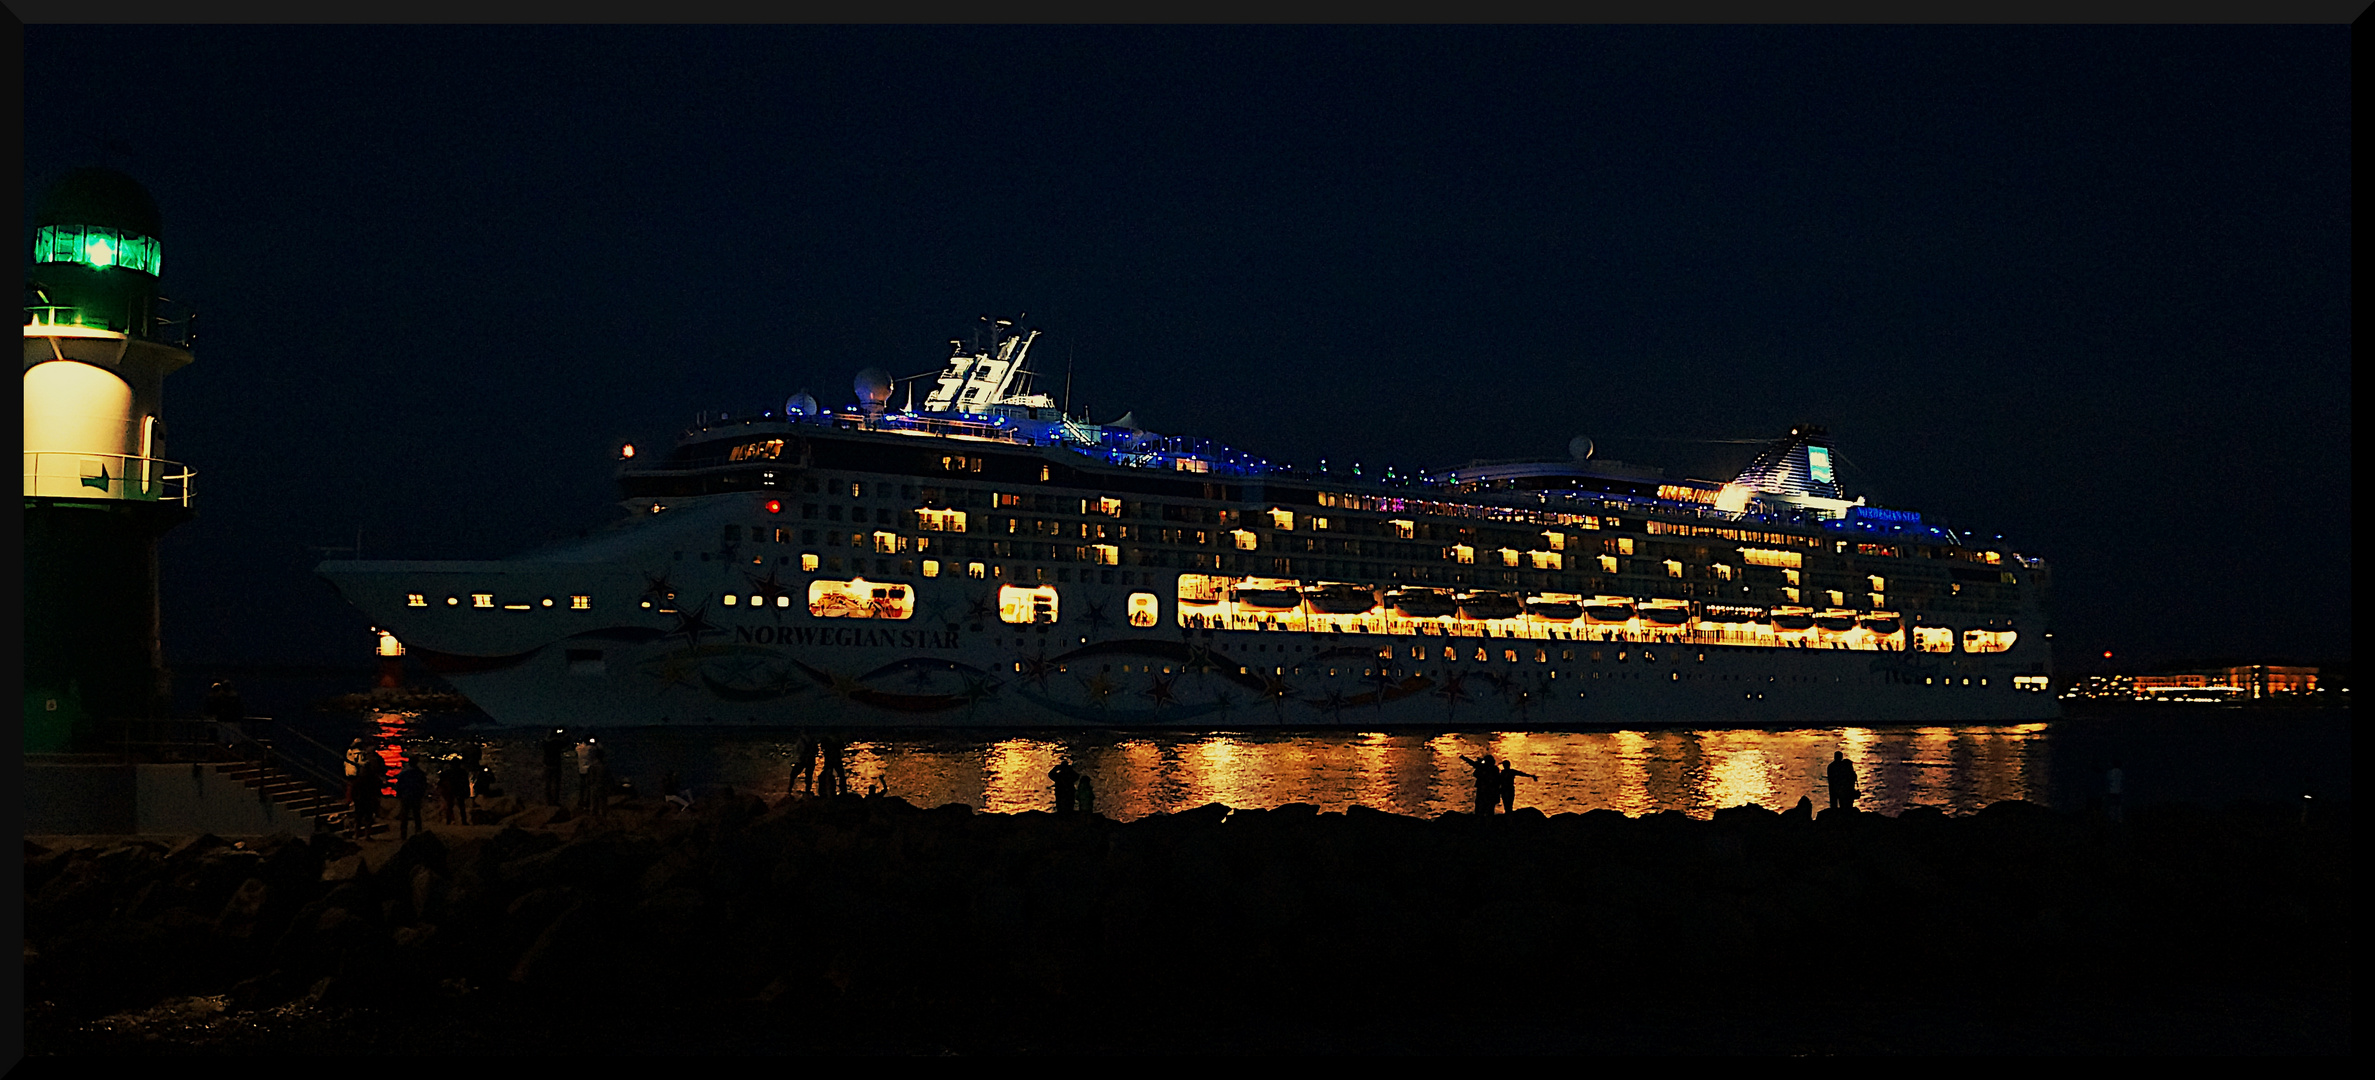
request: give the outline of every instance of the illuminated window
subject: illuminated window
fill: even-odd
[[[1783,587],[1782,591],[1787,601],[1794,604],[1800,602],[1800,589],[1793,587]]]
[[[1962,637],[1964,651],[1970,653],[1991,653],[2002,652],[2011,648],[2017,636],[2016,632],[2011,630],[1993,630],[1976,628],[1965,631]]]
[[[922,561],[922,574],[928,578],[936,578],[940,572],[940,561],[932,559],[927,559]]]
[[[1048,481],[1051,475],[1050,466],[1042,465],[1039,471],[1039,480],[1043,481]]]
[[[1563,569],[1563,554],[1557,551],[1533,551],[1528,553],[1533,569]]]
[[[778,608],[787,608],[791,606],[792,602],[792,596],[788,595],[779,595],[776,597],[775,604]]]
[[[1887,587],[1885,577],[1878,575],[1870,575],[1868,579],[1871,591],[1876,593],[1885,592]]]
[[[1255,550],[1257,545],[1256,534],[1248,530],[1232,530],[1236,548],[1240,550]]]
[[[495,606],[492,594],[472,594],[472,607],[477,608],[491,608]]]
[[[1836,590],[1827,590],[1826,593],[1830,605],[1834,607],[1844,606],[1844,591]]]
[[[1120,561],[1118,547],[1114,545],[1089,545],[1091,556],[1090,562],[1101,565],[1118,565]]]
[[[1664,560],[1663,564],[1669,577],[1674,578],[1681,578],[1683,574],[1683,564],[1678,560],[1669,559]]]
[[[723,595],[722,602],[725,606],[735,606],[738,601],[737,596],[732,594]]]
[[[1602,554],[1597,557],[1600,570],[1605,573],[1618,573],[1618,560],[1614,555]]]
[[[419,594],[407,594],[407,606],[412,607],[423,607],[427,606],[424,594]]]
[[[548,597],[542,599],[540,602],[540,606],[548,608],[554,606],[554,601]]]
[[[457,597],[451,596],[446,598],[446,603],[450,606],[458,605],[459,601]]]
[[[1118,517],[1122,511],[1122,502],[1119,498],[1101,497],[1093,500],[1087,500],[1083,512]]]
[[[936,531],[961,533],[967,531],[967,518],[964,511],[955,510],[918,509],[918,528],[927,531]]]
[[[897,553],[906,549],[904,539],[894,533],[884,532],[877,532],[872,535],[873,549],[876,553],[883,554]]]
[[[98,268],[120,267],[155,275],[161,274],[161,245],[158,239],[105,227],[82,225],[49,225],[38,228],[34,246],[35,263],[74,262]]]
[[[1748,565],[1787,567],[1798,567],[1802,565],[1801,553],[1791,551],[1751,548],[1740,548],[1739,553]]]
[[[1510,663],[1517,663],[1518,655],[1515,649],[1507,649],[1503,651],[1504,661]]]
[[[1281,509],[1270,509],[1268,513],[1273,527],[1283,530],[1292,530],[1294,526],[1294,516],[1292,512]]]
[[[1126,602],[1126,612],[1129,625],[1142,628],[1156,626],[1159,615],[1159,599],[1155,594],[1142,592],[1130,594]]]
[[[1454,545],[1450,550],[1453,561],[1462,564],[1473,564],[1475,560],[1475,549],[1469,545]]]
[[[1788,569],[1783,571],[1785,581],[1792,586],[1796,586],[1801,584],[1801,572],[1793,569]]]
[[[1553,551],[1563,551],[1566,537],[1563,533],[1555,531],[1547,531],[1542,534],[1549,549]]]
[[[2029,691],[2043,691],[2048,688],[2050,680],[2048,676],[2034,675],[2014,675],[2011,680],[2015,689]]]
[[[1415,521],[1397,519],[1389,522],[1393,529],[1396,537],[1400,539],[1413,539],[1415,535]]]
[[[986,577],[986,568],[984,564],[979,562],[970,562],[967,567],[967,573],[970,578],[980,579]]]
[[[1887,603],[1885,595],[1881,593],[1868,593],[1870,601],[1872,607],[1877,609],[1886,607]]]
[[[1311,528],[1316,531],[1320,531],[1328,529],[1328,519],[1322,517],[1312,518],[1311,524]]]
[[[1711,566],[1714,575],[1718,580],[1729,581],[1734,580],[1736,575],[1735,568],[1727,564],[1718,564]]]
[[[1954,635],[1951,629],[1943,627],[1916,626],[1912,628],[1914,648],[1918,651],[1933,653],[1945,653],[1952,652],[1954,647]]]
[[[1616,541],[1618,553],[1624,555],[1630,555],[1634,554],[1634,541],[1630,538],[1618,538]]]
[[[1054,586],[1027,587],[1003,584],[998,591],[999,618],[1002,622],[1013,624],[1052,624],[1058,620],[1058,597]]]
[[[1519,565],[1520,553],[1513,549],[1503,548],[1498,551],[1502,565],[1506,567],[1515,567]]]
[[[803,553],[800,558],[801,569],[805,572],[814,572],[819,568],[820,558],[816,553]]]
[[[846,581],[828,580],[811,581],[808,594],[808,608],[811,615],[819,617],[892,619],[903,620],[911,617],[914,609],[912,589],[908,585],[875,583],[861,578]]]

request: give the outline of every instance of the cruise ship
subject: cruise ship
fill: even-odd
[[[619,519],[547,549],[495,561],[329,561],[317,571],[408,652],[504,725],[1094,728],[1760,726],[2033,721],[2055,716],[2046,626],[2047,567],[2041,559],[1844,493],[1828,433],[1805,425],[1772,440],[1737,477],[1704,481],[1597,458],[1581,437],[1563,460],[1490,461],[1413,476],[1351,468],[1292,469],[1206,439],[1147,431],[1130,416],[1093,424],[1035,388],[1030,353],[1042,332],[987,318],[938,371],[898,381],[876,368],[857,375],[853,404],[825,409],[804,390],[775,411],[703,417],[665,452],[618,448]]]

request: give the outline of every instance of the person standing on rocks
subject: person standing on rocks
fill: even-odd
[[[1069,814],[1075,812],[1077,805],[1077,787],[1080,777],[1068,759],[1061,759],[1048,775],[1053,787],[1055,811],[1060,814]]]
[[[1827,768],[1827,784],[1829,791],[1829,808],[1833,810],[1852,809],[1859,794],[1856,787],[1856,773],[1853,765],[1845,760],[1843,751],[1834,751],[1834,759]]]
[[[817,742],[804,728],[797,737],[792,747],[791,758],[792,766],[790,791],[795,795],[815,795],[815,772],[818,754]]]
[[[568,748],[563,729],[556,728],[543,744],[545,800],[549,805],[560,806],[564,757]]]
[[[597,747],[595,738],[589,735],[585,740],[577,744],[575,752],[579,782],[576,803],[577,809],[582,810],[588,809],[590,805],[590,776]]]
[[[1539,778],[1534,774],[1526,773],[1515,769],[1513,762],[1504,758],[1497,778],[1497,789],[1504,814],[1514,811],[1515,782],[1518,777]]]
[[[587,779],[590,812],[596,821],[606,820],[611,786],[611,774],[606,762],[605,748],[596,745],[592,751]]]
[[[399,840],[408,839],[412,830],[426,831],[422,815],[422,807],[429,785],[429,778],[416,759],[408,759],[405,766],[397,775],[395,784],[399,811]]]
[[[847,745],[839,734],[828,734],[820,740],[822,756],[822,771],[819,780],[822,794],[828,796],[839,796],[846,791],[846,777],[844,771],[844,753]]]
[[[1084,814],[1095,814],[1095,795],[1093,785],[1090,778],[1084,774],[1079,776],[1076,781],[1076,794],[1078,810]]]
[[[441,805],[441,824],[468,824],[467,799],[469,780],[461,755],[449,755],[444,761],[437,778],[437,792]]]
[[[1469,765],[1474,773],[1475,795],[1475,812],[1480,816],[1491,816],[1498,798],[1500,780],[1494,759],[1489,753],[1480,759],[1471,759],[1462,755],[1461,760]]]
[[[374,765],[377,757],[369,749],[365,739],[357,738],[352,743],[343,760],[347,800],[350,806],[349,823],[353,838],[359,840],[367,836],[375,824],[378,790]]]

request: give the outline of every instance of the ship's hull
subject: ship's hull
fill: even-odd
[[[695,575],[685,575],[674,610],[631,608],[632,618],[528,603],[525,610],[441,605],[444,578],[456,597],[564,595],[581,586],[629,596],[653,576],[625,566],[518,563],[331,564],[324,572],[379,623],[412,644],[415,659],[453,684],[499,724],[528,727],[719,725],[915,728],[1503,727],[1798,725],[2037,721],[2057,715],[2051,694],[2014,686],[2014,675],[2045,672],[2041,644],[2023,638],[2005,653],[1911,653],[1868,636],[1848,642],[1813,633],[1786,645],[1738,628],[1607,627],[1586,621],[1409,619],[1382,612],[1367,619],[1264,611],[1248,616],[1280,630],[1183,628],[1175,605],[1164,603],[1161,625],[1137,629],[1116,618],[1133,591],[1171,592],[1162,584],[1069,586],[1061,620],[1049,626],[997,622],[996,582],[959,578],[916,581],[917,607],[909,619],[816,618],[802,604],[722,607],[719,588],[694,601]],[[429,607],[409,607],[400,598],[421,591],[434,599]]]

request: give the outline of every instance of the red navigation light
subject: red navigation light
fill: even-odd
[[[778,500],[770,499],[765,504],[766,511],[771,514],[780,514],[782,503]]]

